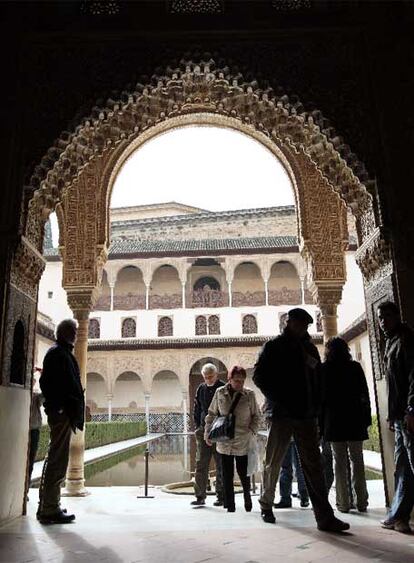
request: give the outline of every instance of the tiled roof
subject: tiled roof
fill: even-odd
[[[236,238],[228,239],[174,240],[143,241],[135,240],[116,240],[112,242],[110,249],[110,255],[114,255],[135,253],[141,254],[152,253],[162,254],[169,253],[204,252],[212,252],[231,250],[254,250],[261,249],[288,248],[297,247],[297,241],[295,236],[273,236],[271,237]]]
[[[172,255],[212,253],[233,251],[254,251],[261,250],[270,251],[278,249],[297,249],[297,240],[295,236],[271,236],[269,237],[262,237],[222,239],[180,240],[154,240],[156,241],[127,239],[123,240],[118,239],[112,242],[109,253],[110,257],[129,255]],[[57,249],[45,249],[44,255],[47,257],[59,256]]]

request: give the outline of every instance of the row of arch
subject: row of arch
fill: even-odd
[[[194,363],[187,377],[180,377],[174,370],[164,369],[157,372],[151,380],[149,389],[147,380],[135,371],[129,370],[124,371],[113,378],[105,377],[96,371],[88,372],[87,377],[87,387],[86,396],[87,404],[95,410],[107,410],[109,400],[113,409],[127,409],[144,412],[147,402],[150,407],[173,411],[182,407],[183,401],[189,400],[190,409],[193,402],[196,389],[202,381],[201,370],[202,366],[208,362],[216,365],[220,378],[225,381],[227,377],[227,367],[222,361],[214,357],[204,357]],[[252,368],[246,366],[248,376],[246,384],[249,388],[254,388],[261,397],[252,380]]]
[[[171,308],[182,307],[185,299],[185,307],[226,306],[230,303],[230,292],[232,306],[255,305],[263,305],[267,302],[272,305],[289,304],[299,304],[302,300],[302,283],[295,265],[287,261],[280,260],[272,264],[269,279],[265,281],[259,265],[251,261],[245,261],[237,265],[234,271],[234,276],[230,283],[224,269],[218,262],[209,266],[193,266],[187,273],[187,279],[183,296],[183,284],[176,266],[165,264],[156,269],[149,284],[145,282],[144,274],[138,265],[125,265],[117,273],[113,288],[109,284],[107,272],[104,270],[100,297],[96,309],[118,309]],[[264,292],[268,293],[268,299]]]

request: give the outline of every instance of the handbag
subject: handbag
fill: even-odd
[[[228,441],[234,439],[235,433],[235,417],[234,412],[241,397],[241,393],[239,393],[233,398],[228,415],[217,416],[214,421],[208,435],[208,439],[212,442],[223,442]]]

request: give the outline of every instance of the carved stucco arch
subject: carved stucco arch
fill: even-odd
[[[64,284],[69,296],[77,290],[71,306],[87,308],[94,299],[86,290],[99,286],[103,265],[107,259],[109,236],[109,203],[113,182],[120,167],[131,152],[152,137],[176,127],[191,125],[211,125],[233,128],[254,138],[272,151],[285,167],[293,183],[297,210],[300,248],[303,255],[312,266],[310,275],[315,280],[345,279],[343,255],[346,227],[345,203],[356,215],[359,243],[371,237],[375,227],[373,199],[374,188],[363,165],[318,111],[307,112],[297,98],[278,95],[271,89],[262,90],[256,82],[245,82],[239,73],[233,74],[228,68],[218,69],[212,59],[201,63],[182,61],[178,69],[168,68],[163,76],[154,75],[148,84],[138,84],[133,92],[123,92],[117,100],[109,99],[103,108],[94,107],[91,115],[83,120],[73,133],[64,132],[34,171],[29,185],[34,192],[29,204],[23,239],[40,251],[42,243],[42,224],[50,212],[59,204],[58,217],[62,231],[60,245],[64,266],[63,270]],[[87,222],[78,229],[81,218],[94,218],[92,226]],[[327,198],[330,206],[320,208],[320,201]],[[335,232],[326,233],[327,223]],[[85,292],[84,299],[79,294],[79,287]],[[328,243],[333,240],[337,246],[333,249]]]
[[[142,269],[131,261],[121,264],[123,265],[115,266],[112,270],[112,276],[113,274],[115,281],[115,285],[118,281],[118,278],[120,273],[126,268],[135,268],[142,275],[144,274],[143,273]]]

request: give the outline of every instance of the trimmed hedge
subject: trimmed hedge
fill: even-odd
[[[364,449],[371,450],[376,452],[380,452],[380,445],[379,432],[377,416],[375,414],[372,418],[372,424],[368,430],[369,438],[364,443]]]
[[[145,435],[146,431],[146,426],[145,422],[131,422],[116,421],[112,422],[86,422],[85,449],[89,449]],[[49,440],[49,427],[45,425],[41,428],[38,452],[37,451],[36,461],[44,459],[47,451]]]

